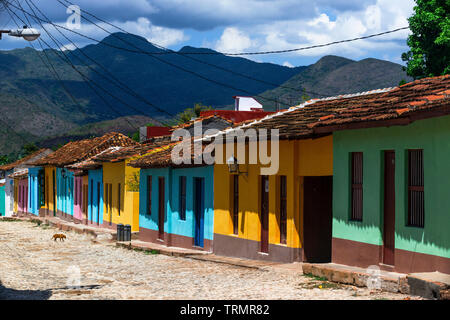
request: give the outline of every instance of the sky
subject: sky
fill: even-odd
[[[283,50],[320,44],[363,36],[408,26],[407,18],[413,14],[414,0],[229,0],[69,0],[78,7],[124,29],[170,49],[178,50],[185,46],[210,48],[222,52],[241,52]],[[356,60],[360,60],[371,57],[401,63],[401,54],[409,49],[405,43],[410,30],[405,30],[386,35],[375,38],[291,53],[253,56],[246,57],[258,62],[270,62],[291,67],[309,65],[326,55],[337,55]],[[9,0],[17,7],[19,1],[25,11],[32,13],[27,3],[33,2],[51,22],[64,26],[73,26],[73,12],[55,0]],[[94,19],[82,12],[80,29],[74,30],[97,40],[103,39],[108,34],[83,18]],[[7,50],[29,46],[23,39],[4,36],[0,43],[0,50]],[[4,10],[0,15],[0,29],[10,29],[18,27]],[[80,47],[94,42],[67,31],[61,30]],[[45,28],[60,39],[68,49],[74,48],[50,26],[45,24]],[[98,24],[103,28],[113,32],[119,31],[103,23]],[[9,7],[14,11],[25,21],[22,13],[14,7]],[[35,22],[30,17],[32,27],[38,27]],[[50,43],[49,38],[43,34],[43,39]],[[24,24],[16,18],[18,24]]]

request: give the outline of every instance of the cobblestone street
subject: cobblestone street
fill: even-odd
[[[406,295],[381,292],[372,292],[368,289],[340,285],[304,276],[294,272],[275,270],[260,270],[156,254],[150,254],[116,247],[114,242],[102,241],[95,241],[87,235],[65,232],[67,239],[63,242],[51,240],[53,234],[61,232],[47,226],[23,221],[0,221],[0,299],[7,299],[406,299]],[[69,286],[71,275],[75,275],[79,269],[81,278],[80,288],[73,289]]]

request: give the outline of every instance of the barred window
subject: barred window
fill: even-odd
[[[351,220],[358,221],[362,221],[363,215],[363,152],[352,152],[351,155],[351,216]]]
[[[408,226],[424,227],[424,177],[423,154],[423,150],[408,150]]]

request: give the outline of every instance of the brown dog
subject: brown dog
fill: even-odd
[[[57,241],[55,240],[60,239],[60,241],[64,241],[65,238],[66,240],[66,236],[63,234],[54,234],[52,238],[52,240]]]

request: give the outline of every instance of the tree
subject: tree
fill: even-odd
[[[209,106],[205,106],[199,103],[196,103],[193,108],[188,108],[179,114],[178,115],[179,121],[180,123],[184,123],[189,121],[193,118],[195,118],[199,117],[201,112],[203,111],[210,110],[213,108]]]
[[[412,33],[408,38],[407,43],[411,50],[402,54],[402,60],[407,62],[406,70],[408,75],[416,79],[426,77],[437,76],[450,73],[450,0],[415,0],[414,14],[408,19],[410,29]]]
[[[4,165],[10,163],[11,161],[7,155],[1,155],[0,158],[0,165]]]
[[[23,146],[23,156],[25,157],[39,150],[39,149],[35,144],[31,143],[28,143]]]

